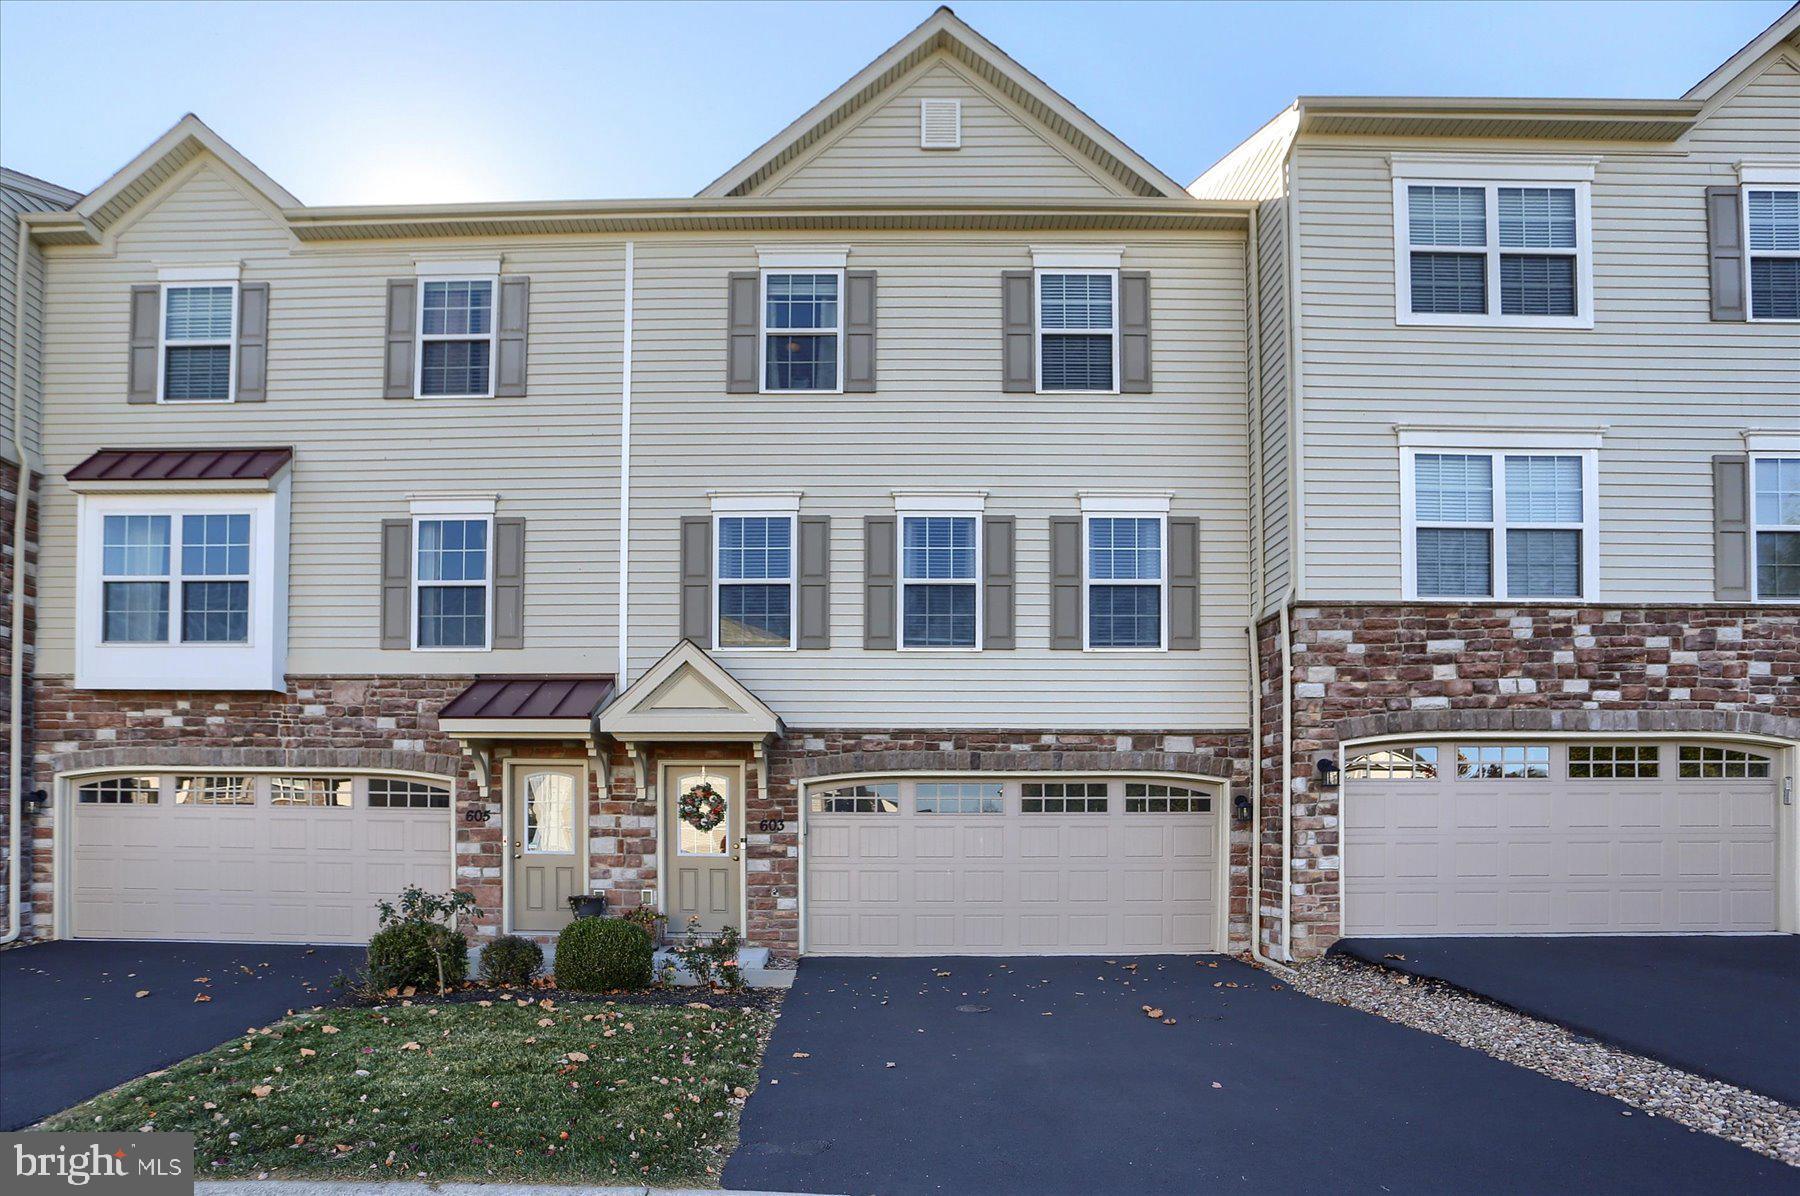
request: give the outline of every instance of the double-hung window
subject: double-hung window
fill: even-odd
[[[414,575],[414,647],[421,649],[485,650],[490,647],[491,567],[492,519],[485,517],[416,517],[414,526],[416,551]]]
[[[792,648],[795,568],[793,515],[730,515],[716,516],[717,567],[715,571],[718,618],[715,648]]]
[[[245,644],[250,639],[251,521],[248,513],[160,514],[108,514],[102,518],[101,589],[101,640],[108,644]],[[171,542],[179,526],[179,548]]]
[[[163,284],[162,293],[161,350],[159,362],[161,399],[165,402],[228,402],[232,399],[237,311],[237,283],[215,282],[192,285]]]
[[[1525,450],[1516,452],[1406,450],[1404,497],[1407,517],[1406,584],[1408,598],[1594,598],[1596,547],[1593,453]]]
[[[493,361],[496,334],[495,303],[498,279],[494,277],[461,279],[422,277],[419,283],[419,326],[417,372],[419,397],[493,397]]]
[[[841,392],[844,270],[840,269],[818,269],[805,271],[764,271],[762,303],[763,389],[768,392]]]
[[[1754,596],[1760,600],[1800,600],[1800,456],[1784,457],[1757,457],[1752,459],[1752,512],[1754,523]]]
[[[1117,393],[1119,331],[1117,295],[1118,270],[1085,271],[1040,269],[1036,273],[1037,297],[1037,339],[1039,391]]]
[[[1161,649],[1165,647],[1166,565],[1166,519],[1160,515],[1128,514],[1088,514],[1084,516],[1085,598],[1085,644],[1088,649]]]
[[[979,643],[979,518],[971,514],[902,514],[900,544],[901,648],[975,648]]]
[[[1747,241],[1747,261],[1750,319],[1755,320],[1800,320],[1800,188],[1751,186],[1744,189]]]
[[[1587,182],[1545,184],[1429,179],[1395,179],[1397,317],[1401,323],[1587,327],[1592,325],[1589,199]]]

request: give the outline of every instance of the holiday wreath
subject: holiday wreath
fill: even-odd
[[[710,831],[725,820],[727,809],[726,798],[716,791],[708,780],[701,780],[681,794],[678,804],[678,816],[686,823],[702,832]]]

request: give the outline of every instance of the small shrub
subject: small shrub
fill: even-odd
[[[653,906],[640,904],[620,911],[616,916],[624,920],[641,926],[649,936],[653,944],[659,941],[662,924],[667,917]]]
[[[728,926],[709,939],[701,932],[698,918],[690,918],[687,940],[672,950],[698,985],[709,988],[719,986],[735,991],[744,987],[744,978],[737,958],[741,940],[736,927]]]
[[[537,943],[518,935],[506,935],[488,943],[481,949],[479,963],[481,978],[490,985],[507,986],[527,986],[542,969],[544,958],[543,950]]]
[[[368,975],[374,988],[381,991],[409,987],[442,991],[467,979],[467,936],[445,926],[433,923],[402,921],[386,925],[371,938],[368,949]]]
[[[640,926],[619,918],[578,918],[564,928],[557,941],[554,970],[557,987],[573,991],[594,992],[648,987],[652,977],[654,949],[648,936]]]

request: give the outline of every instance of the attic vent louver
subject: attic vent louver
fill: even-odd
[[[929,150],[955,150],[961,147],[961,101],[956,99],[928,98],[921,100],[921,148]]]

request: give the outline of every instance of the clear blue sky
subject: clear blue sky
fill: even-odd
[[[934,10],[932,2],[663,4],[493,3],[49,3],[9,0],[0,5],[0,162],[83,192],[123,165],[189,110],[310,204],[675,196],[693,193],[839,85]],[[1790,0],[1635,3],[980,3],[955,4],[960,16],[1179,181],[1187,182],[1300,93],[1676,97],[1781,14]]]

